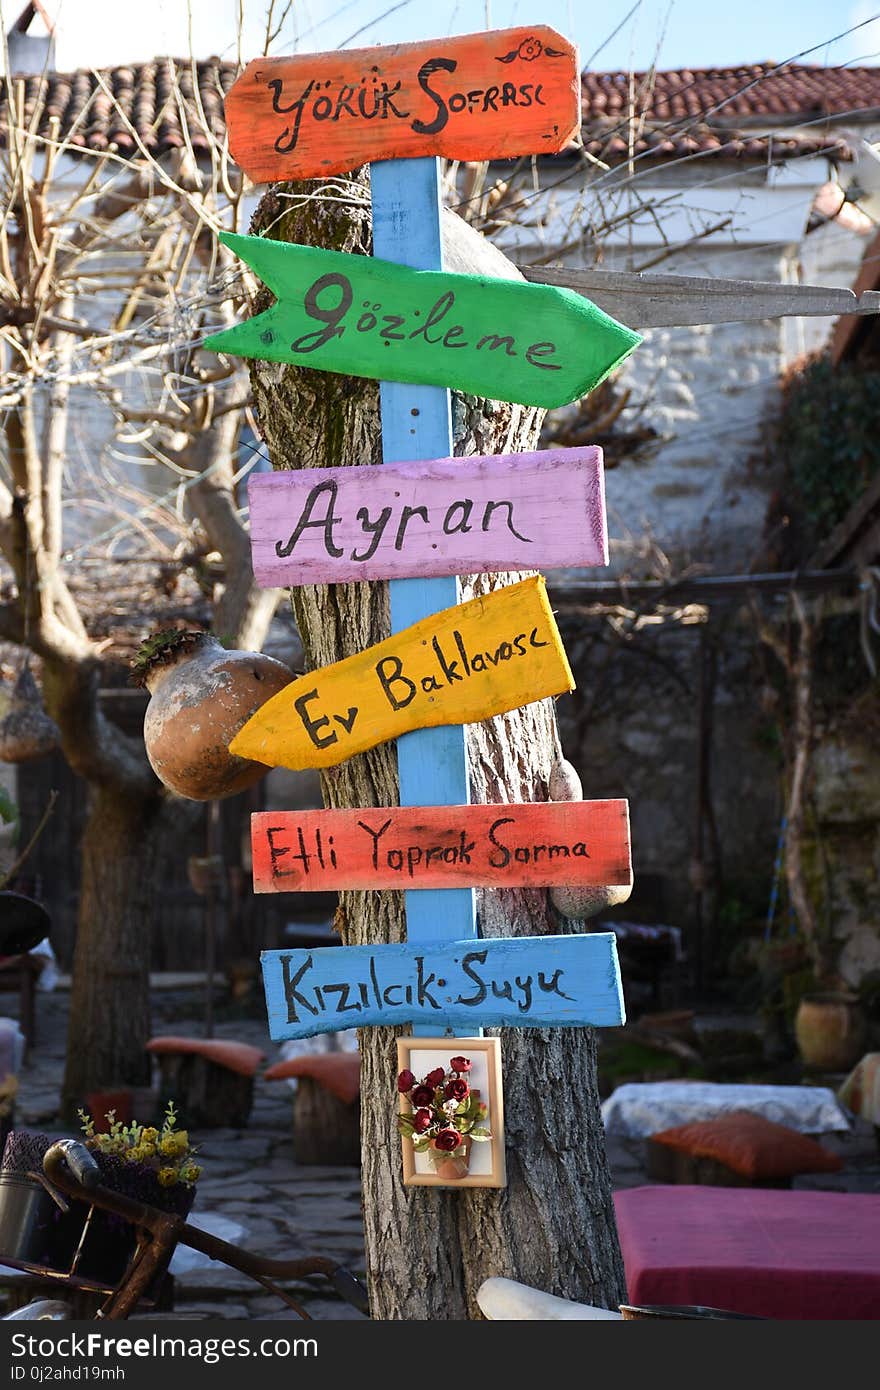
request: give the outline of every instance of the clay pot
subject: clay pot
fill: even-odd
[[[24,665],[16,681],[8,711],[0,723],[0,762],[19,763],[42,757],[59,745],[59,729],[44,709],[39,689],[28,665]]]
[[[819,1071],[848,1072],[864,1054],[866,1043],[866,1027],[858,996],[844,992],[828,992],[803,995],[797,1010],[794,1027],[799,1053],[805,1066]]]
[[[144,742],[152,769],[167,788],[186,798],[201,801],[227,798],[253,785],[269,770],[265,765],[229,754],[228,744],[257,709],[294,679],[294,674],[285,664],[261,653],[225,649],[214,637],[203,633],[161,633],[144,645],[135,664],[136,674],[152,695],[144,720]]]
[[[187,869],[190,885],[197,894],[204,896],[213,892],[220,892],[226,885],[226,874],[224,861],[221,855],[202,856],[191,856],[187,862]]]
[[[457,1181],[467,1176],[469,1168],[471,1141],[469,1136],[463,1136],[461,1145],[455,1150],[449,1153],[439,1151],[432,1147],[429,1151],[433,1168],[437,1176],[445,1181]]]

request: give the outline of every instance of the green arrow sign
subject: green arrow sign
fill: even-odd
[[[574,401],[598,385],[641,341],[640,335],[615,321],[585,298],[569,290],[525,282],[414,270],[387,261],[224,232],[220,239],[255,270],[279,302],[253,319],[206,338],[206,347],[236,355],[285,362],[362,377],[454,388],[469,394],[551,408]]]

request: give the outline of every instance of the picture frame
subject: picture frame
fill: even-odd
[[[427,1186],[469,1188],[477,1187],[502,1188],[506,1186],[503,1098],[500,1039],[445,1037],[429,1038],[408,1036],[397,1039],[398,1073],[408,1068],[419,1080],[436,1067],[448,1070],[451,1057],[464,1055],[473,1063],[467,1078],[470,1087],[489,1108],[482,1126],[491,1130],[491,1139],[471,1143],[469,1150],[466,1173],[462,1176],[450,1176],[436,1171],[429,1153],[415,1153],[411,1139],[401,1135],[404,1186]],[[411,1113],[413,1108],[408,1098],[400,1094],[400,1113]]]

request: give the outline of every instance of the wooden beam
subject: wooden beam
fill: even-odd
[[[573,607],[582,608],[591,604],[610,605],[637,605],[647,602],[673,604],[742,601],[750,591],[779,595],[793,590],[802,593],[819,593],[837,589],[855,588],[859,577],[855,570],[841,568],[757,574],[711,575],[687,578],[675,583],[660,581],[629,582],[625,580],[572,582],[556,582],[553,576],[548,576],[548,586],[555,613]]]
[[[832,565],[857,567],[872,563],[880,553],[880,473],[872,480],[850,510],[817,550],[810,563],[811,568],[819,568]]]
[[[859,295],[848,289],[678,275],[655,275],[605,270],[519,266],[528,281],[569,288],[589,298],[606,313],[634,329],[751,321],[790,316],[809,317],[875,314],[880,311],[880,293],[865,290]]]

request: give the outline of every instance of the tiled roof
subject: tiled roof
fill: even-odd
[[[676,122],[711,115],[712,120],[740,126],[757,123],[801,122],[823,116],[848,117],[871,111],[880,118],[880,67],[831,67],[767,62],[728,68],[684,69],[632,74],[637,107],[655,121]],[[629,104],[629,73],[585,73],[582,78],[584,120],[626,116]]]
[[[593,154],[614,164],[632,154],[663,160],[693,154],[748,160],[768,158],[768,130],[773,130],[771,153],[775,158],[830,149],[845,159],[849,154],[839,129],[873,117],[880,123],[880,68],[831,68],[767,63],[734,68],[662,71],[652,74],[604,73],[583,74],[583,130],[585,146]],[[23,77],[27,117],[41,95],[44,101],[38,133],[48,136],[52,116],[76,146],[100,153],[114,143],[121,154],[135,153],[138,145],[128,123],[153,155],[186,145],[185,125],[194,150],[207,148],[206,124],[216,137],[224,130],[223,100],[236,75],[236,64],[213,58],[197,62],[168,59],[101,70],[100,79],[91,71]],[[631,90],[638,123],[631,152],[627,136]],[[0,82],[0,141],[6,128],[6,82]],[[175,90],[179,91],[185,113],[183,119]]]
[[[28,122],[39,98],[44,100],[37,133],[50,136],[52,118],[57,116],[61,136],[69,135],[72,145],[100,153],[114,144],[122,155],[137,153],[138,143],[130,126],[151,154],[160,155],[185,146],[188,140],[197,152],[210,146],[206,128],[221,139],[225,128],[223,101],[236,76],[236,64],[213,58],[192,64],[187,60],[164,59],[100,70],[99,75],[84,68],[69,74],[28,75],[19,79],[25,86],[25,116]],[[7,123],[6,80],[0,82],[0,141],[5,138]],[[177,97],[182,98],[183,114]]]
[[[872,121],[880,125],[880,67],[849,68],[767,63],[726,68],[669,70],[654,73],[586,72],[582,78],[583,139],[588,152],[613,164],[629,158],[628,121],[631,105],[637,118],[632,155],[667,160],[689,155],[754,160],[827,152],[845,160],[851,155],[839,128]]]

